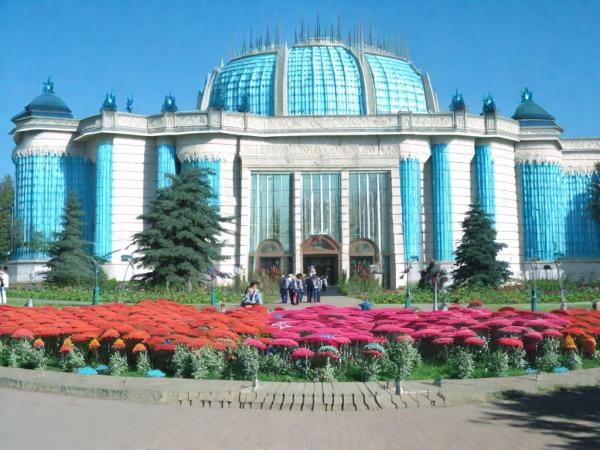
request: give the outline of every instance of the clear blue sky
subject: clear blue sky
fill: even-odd
[[[241,1],[163,0],[36,0],[0,0],[0,175],[14,172],[10,157],[13,147],[10,119],[41,91],[41,82],[51,73],[58,94],[79,118],[97,113],[106,92],[114,88],[119,106],[123,110],[127,94],[134,93],[134,112],[147,114],[159,112],[165,93],[173,92],[180,110],[193,110],[207,74],[223,58],[227,60],[233,43],[240,44],[253,28],[255,34],[279,18],[282,40],[293,41],[293,32],[303,14],[306,24],[312,27],[319,11],[322,24],[330,26],[340,14],[343,27],[356,26],[361,16],[367,24],[372,19],[376,33],[383,36],[407,36],[411,57],[417,67],[429,73],[445,110],[455,89],[462,91],[471,110],[479,113],[483,94],[491,91],[503,115],[512,116],[524,85],[533,90],[535,100],[555,116],[566,131],[565,136],[600,136],[600,1],[592,0],[409,1],[245,0]]]

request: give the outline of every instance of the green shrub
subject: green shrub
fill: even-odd
[[[128,368],[128,364],[126,355],[121,355],[118,351],[110,355],[109,362],[110,374],[114,376],[122,376],[126,375]]]
[[[510,347],[506,352],[509,360],[508,362],[510,368],[521,369],[525,368],[526,364],[525,356],[526,356],[525,350],[523,348],[515,347]]]
[[[62,356],[60,363],[62,370],[68,372],[72,372],[79,368],[84,367],[86,363],[84,357],[81,352],[77,347],[73,346],[72,352],[68,352]]]
[[[190,377],[192,372],[191,363],[192,358],[191,353],[186,346],[181,344],[177,345],[171,362],[171,366],[173,370],[176,377]]]
[[[472,377],[475,369],[474,357],[466,348],[456,346],[451,349],[448,362],[449,363],[451,376],[454,377],[463,379]]]
[[[234,370],[235,374],[243,379],[254,379],[257,375],[260,368],[260,357],[256,348],[245,345],[241,345],[235,350],[236,362]]]
[[[191,352],[191,376],[196,379],[213,378],[221,378],[225,370],[225,362],[224,353],[215,349],[203,347],[199,349]]]
[[[539,345],[538,350],[537,368],[541,371],[550,371],[555,368],[560,366],[560,344],[559,340],[553,337],[545,337]]]
[[[502,350],[497,350],[491,353],[490,353],[487,365],[487,369],[492,375],[502,377],[508,375],[509,367],[509,358],[506,352]]]
[[[564,366],[571,370],[575,370],[580,369],[583,367],[583,363],[580,355],[575,351],[568,351],[564,359]]]
[[[292,368],[290,362],[284,358],[281,354],[271,354],[260,358],[260,372],[270,375],[277,376],[281,376],[290,375],[292,372]]]
[[[145,352],[139,352],[136,359],[136,371],[141,374],[145,375],[151,368],[150,361],[147,352],[143,351]]]
[[[420,365],[421,361],[420,355],[416,347],[410,340],[405,339],[397,342],[392,342],[388,344],[387,351],[387,355],[392,367],[394,378],[398,381],[408,379],[414,369]]]
[[[330,362],[328,357],[327,361],[324,367],[318,368],[316,371],[316,381],[325,382],[336,382],[336,371],[334,366]]]

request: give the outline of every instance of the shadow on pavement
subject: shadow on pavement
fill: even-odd
[[[477,422],[486,423],[493,421],[500,421],[507,425],[526,429],[556,436],[557,440],[569,445],[558,444],[554,447],[574,449],[600,449],[600,386],[564,389],[545,394],[532,395],[514,391],[504,393],[502,399],[489,405],[491,410],[485,412],[485,419]]]

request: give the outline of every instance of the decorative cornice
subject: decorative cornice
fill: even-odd
[[[600,138],[576,138],[572,139],[562,139],[561,143],[564,150],[600,150]]]

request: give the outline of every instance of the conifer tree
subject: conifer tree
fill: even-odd
[[[136,253],[140,255],[133,260],[148,271],[135,277],[153,284],[181,285],[195,283],[204,280],[209,268],[213,263],[223,259],[220,255],[222,244],[218,239],[219,234],[223,232],[222,223],[228,219],[222,219],[217,208],[214,204],[214,195],[208,179],[210,172],[206,169],[188,169],[176,176],[168,175],[172,180],[172,185],[159,190],[157,198],[152,202],[149,212],[139,217],[145,221],[147,229],[134,235],[134,244],[138,247]]]
[[[457,268],[453,273],[454,280],[453,287],[468,285],[478,285],[496,287],[506,281],[511,274],[507,262],[497,260],[497,253],[507,245],[496,243],[496,232],[493,226],[493,222],[480,205],[474,204],[462,223],[463,235],[460,243],[455,252]]]
[[[92,283],[94,275],[93,257],[89,254],[90,243],[84,240],[82,236],[83,230],[83,219],[84,215],[76,193],[70,192],[67,199],[63,220],[63,230],[55,234],[56,240],[49,245],[48,252],[51,259],[47,264],[50,270],[46,274],[47,282],[63,286],[68,285],[80,285]]]

